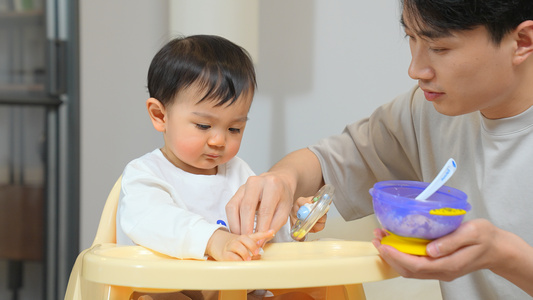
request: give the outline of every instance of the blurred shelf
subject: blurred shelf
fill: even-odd
[[[19,93],[23,92],[40,93],[44,93],[45,89],[45,88],[44,84],[10,84],[0,83],[0,97],[2,97],[2,94]]]
[[[0,85],[0,105],[45,105],[56,106],[61,104],[62,102],[58,97],[49,95],[46,92],[44,84],[14,84],[12,85]]]
[[[0,26],[7,27],[25,25],[38,25],[44,23],[44,10],[32,10],[30,11],[20,11],[22,12],[14,11],[4,11],[0,12]]]

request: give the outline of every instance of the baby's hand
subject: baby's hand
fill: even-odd
[[[222,229],[218,229],[213,234],[209,240],[206,251],[207,254],[216,260],[235,261],[247,261],[260,257],[260,246],[257,242],[271,239],[274,235],[274,231],[270,230],[266,232],[258,232],[248,235],[236,235]]]

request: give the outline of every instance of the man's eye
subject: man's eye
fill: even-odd
[[[446,51],[448,49],[444,48],[430,48],[431,51],[437,53],[441,53]]]
[[[210,129],[211,127],[210,125],[200,124],[196,124],[196,126],[198,129],[205,130]]]
[[[241,129],[237,128],[229,128],[229,131],[233,133],[240,133],[241,131]]]

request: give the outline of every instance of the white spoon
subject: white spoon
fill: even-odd
[[[425,201],[441,187],[447,182],[449,178],[453,175],[457,168],[457,166],[453,158],[450,158],[439,173],[435,178],[415,199],[416,200]]]

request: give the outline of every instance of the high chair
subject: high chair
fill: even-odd
[[[80,253],[73,267],[64,300],[119,300],[129,300],[129,296],[135,291],[148,292],[164,292],[184,290],[219,290],[219,300],[246,300],[247,290],[258,289],[267,289],[277,295],[298,291],[308,293],[315,299],[365,299],[362,283],[383,280],[399,276],[396,272],[380,258],[377,251],[370,242],[343,241],[339,240],[266,244],[261,260],[241,262],[190,260],[173,258],[150,250],[140,246],[117,246],[115,218],[120,190],[120,177],[112,189],[105,204],[97,232],[91,248],[85,250]]]

